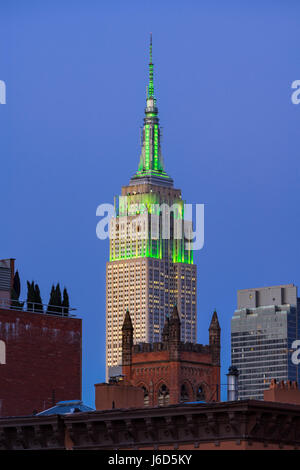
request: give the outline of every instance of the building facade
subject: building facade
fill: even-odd
[[[166,319],[162,335],[162,342],[144,343],[137,345],[133,345],[134,330],[128,310],[122,327],[123,341],[122,371],[124,384],[140,388],[144,390],[144,406],[163,406],[185,402],[205,401],[212,402],[220,400],[220,328],[216,311],[214,312],[209,329],[209,345],[205,345],[182,342],[180,330],[181,326],[177,307],[175,306],[170,317]]]
[[[300,325],[299,318],[299,302],[296,285],[290,284],[277,286],[242,290],[238,290],[238,307],[231,320],[231,347],[232,365],[239,370],[238,385],[238,399],[263,399],[264,390],[269,387],[272,379],[279,381],[285,380],[298,381],[298,366],[292,362],[292,355],[294,351],[291,344],[300,337],[299,332]]]
[[[137,450],[165,452],[163,451],[239,450],[300,450],[300,405],[252,400],[241,401],[201,404],[185,404],[148,408],[103,410],[62,415],[46,415],[0,419],[0,450],[102,450],[110,450],[115,457],[117,451],[130,450],[133,456]],[[150,455],[149,467],[152,463],[152,456]],[[203,458],[202,454],[198,457]]]
[[[18,416],[31,414],[35,411],[42,411],[52,406],[58,401],[70,399],[81,399],[81,360],[82,352],[81,348],[82,328],[81,319],[59,315],[21,311],[10,309],[4,309],[0,308],[0,417],[7,416]]]
[[[110,260],[107,264],[106,277],[106,378],[121,373],[122,349],[122,327],[126,310],[129,308],[134,328],[134,343],[148,342],[160,341],[166,315],[170,314],[176,301],[180,309],[182,325],[181,332],[181,340],[191,342],[196,342],[196,267],[193,263],[193,254],[188,242],[192,237],[192,222],[185,219],[184,206],[180,190],[174,188],[172,178],[165,172],[161,149],[161,133],[153,83],[152,40],[150,46],[149,82],[147,94],[144,123],[141,139],[142,149],[138,169],[131,179],[128,186],[123,186],[121,196],[115,198],[115,214],[110,223]]]
[[[52,406],[58,401],[69,399],[80,400],[81,395],[82,320],[69,313],[47,312],[47,307],[39,303],[38,310],[29,302],[20,302],[11,298],[11,292],[13,292],[14,268],[14,260],[0,260],[0,293],[3,297],[0,303],[0,417],[30,415],[34,412],[40,412]]]

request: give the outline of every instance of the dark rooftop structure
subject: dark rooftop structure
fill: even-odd
[[[43,415],[59,415],[70,414],[79,412],[83,412],[94,411],[94,409],[86,405],[80,400],[70,400],[68,401],[61,401],[59,402],[54,406],[50,408],[39,413],[38,412],[38,416]]]

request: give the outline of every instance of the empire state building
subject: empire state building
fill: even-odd
[[[149,82],[147,88],[145,115],[141,141],[142,147],[138,168],[128,185],[122,187],[121,195],[115,198],[115,215],[110,222],[110,256],[106,269],[106,378],[121,374],[122,350],[122,327],[126,311],[129,310],[134,330],[134,343],[151,343],[160,341],[165,320],[171,313],[176,303],[180,315],[181,325],[181,341],[196,343],[196,267],[193,263],[193,251],[187,248],[186,239],[188,230],[192,231],[192,224],[184,222],[184,204],[180,189],[175,189],[172,178],[166,173],[161,150],[161,136],[156,99],[154,92],[152,50],[152,36],[150,42]],[[164,221],[168,222],[164,228]]]

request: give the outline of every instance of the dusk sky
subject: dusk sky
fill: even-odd
[[[143,120],[146,94],[149,34],[153,32],[154,86],[163,134],[162,148],[166,170],[188,203],[205,203],[205,243],[203,249],[194,253],[198,269],[198,341],[207,345],[209,324],[213,309],[217,309],[222,330],[222,384],[226,383],[226,373],[230,364],[230,320],[235,309],[237,289],[292,283],[300,286],[300,155],[300,105],[291,103],[292,81],[300,79],[300,2],[296,0],[216,1],[212,0],[160,1],[71,0],[35,1],[2,0],[0,8],[0,80],[5,81],[7,89],[6,105],[0,105],[1,168],[0,177],[0,258],[15,258],[22,282],[21,298],[26,298],[26,280],[39,283],[44,303],[48,302],[52,282],[68,288],[71,304],[83,320],[83,401],[94,407],[94,384],[105,380],[105,270],[109,255],[107,242],[96,238],[96,207],[102,203],[111,203],[137,169],[140,154],[139,133]],[[222,386],[222,397],[226,400],[226,387]]]

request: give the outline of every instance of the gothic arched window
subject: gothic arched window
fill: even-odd
[[[196,400],[199,401],[205,401],[205,394],[204,387],[202,384],[197,387]]]
[[[183,402],[189,401],[189,396],[187,388],[185,384],[182,384],[181,389],[180,401]]]
[[[144,404],[145,408],[147,406],[149,406],[149,393],[145,386],[142,387],[142,388],[144,392]]]
[[[164,384],[162,384],[158,392],[158,405],[160,406],[164,406],[169,404],[169,397],[170,399],[169,391],[168,387]]]

